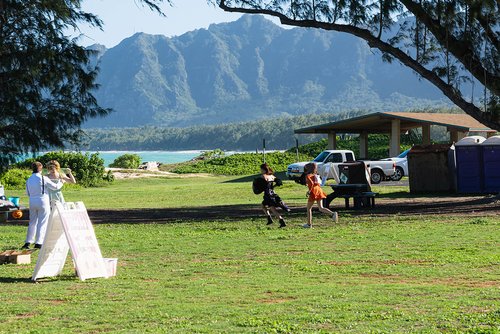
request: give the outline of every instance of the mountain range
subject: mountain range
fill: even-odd
[[[137,33],[110,49],[97,45],[89,47],[97,51],[95,61],[99,64],[100,72],[97,81],[101,88],[94,93],[100,105],[115,110],[109,116],[88,121],[85,127],[127,127],[151,125],[177,127],[238,122],[281,116],[292,116],[313,113],[338,113],[346,111],[401,111],[443,106],[451,104],[434,86],[419,78],[409,69],[397,63],[384,63],[380,54],[370,49],[364,41],[346,34],[305,28],[284,29],[259,15],[246,15],[234,22],[212,25],[207,29],[200,29],[174,37]]]

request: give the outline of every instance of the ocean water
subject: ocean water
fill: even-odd
[[[82,153],[99,153],[100,157],[104,159],[104,164],[106,168],[118,157],[124,154],[138,154],[141,158],[142,162],[154,161],[166,164],[171,163],[178,163],[188,161],[198,156],[205,151],[197,150],[188,150],[184,151],[97,151],[82,151]],[[238,153],[249,153],[246,151],[224,151],[226,156]],[[19,158],[18,162],[30,157],[31,156],[24,156]],[[39,156],[48,152],[42,152],[34,156]],[[268,152],[274,152],[273,150]]]
[[[100,157],[104,159],[104,165],[107,167],[118,157],[124,154],[138,154],[141,158],[143,162],[154,161],[162,163],[176,163],[188,161],[201,154],[202,151],[98,151]],[[88,153],[97,153],[94,151],[88,151]]]

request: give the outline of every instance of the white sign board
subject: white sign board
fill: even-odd
[[[81,201],[76,203],[57,203],[54,209],[51,213],[47,228],[47,233],[42,247],[39,254],[32,280],[36,280],[45,277],[56,276],[61,273],[70,248],[74,264],[78,275],[81,280],[100,277],[108,277],[106,267],[89,217],[85,207]]]
[[[69,249],[69,245],[66,238],[58,210],[52,210],[47,227],[46,236],[42,248],[39,252],[37,261],[34,273],[31,280],[35,280],[39,278],[55,276],[59,275],[62,271],[66,260]]]

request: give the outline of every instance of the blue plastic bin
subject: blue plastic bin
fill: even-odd
[[[484,189],[484,193],[500,193],[500,136],[493,136],[484,141],[481,145],[482,149],[483,161]]]
[[[483,167],[482,148],[481,143],[485,141],[485,138],[480,136],[470,136],[462,139],[455,144],[456,167],[457,179],[457,191],[460,193],[483,193]]]
[[[19,202],[20,198],[18,197],[10,197],[7,199],[15,205],[15,206],[19,207]]]

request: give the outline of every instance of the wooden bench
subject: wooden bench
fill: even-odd
[[[344,198],[345,202],[345,208],[348,209],[350,208],[350,198],[353,198],[353,204],[355,209],[366,208],[374,208],[375,206],[375,197],[378,193],[370,192],[359,192],[361,193],[356,193],[339,195],[338,197]]]

